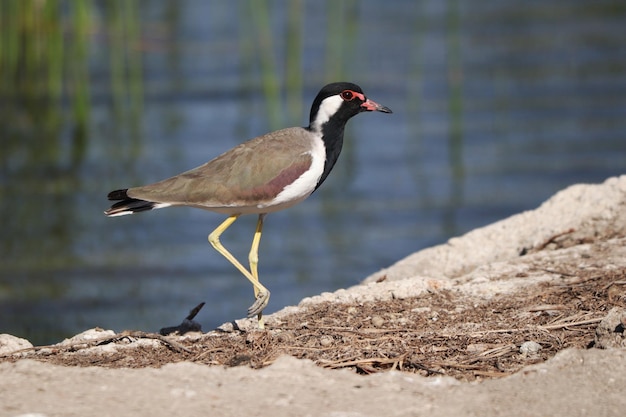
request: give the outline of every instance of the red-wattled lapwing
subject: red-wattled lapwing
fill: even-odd
[[[117,216],[171,206],[191,206],[229,215],[207,238],[213,247],[234,265],[253,285],[256,301],[248,310],[248,317],[258,316],[259,327],[263,329],[262,312],[268,303],[270,292],[259,282],[257,269],[259,244],[265,215],[297,204],[314,192],[326,178],[336,162],[342,148],[345,125],[350,118],[361,112],[372,111],[391,113],[390,109],[367,99],[359,86],[344,81],[324,86],[314,100],[311,108],[309,126],[282,129],[247,141],[199,167],[150,185],[112,191],[108,196],[109,200],[118,201],[105,211],[106,216]],[[239,216],[247,214],[258,214],[258,220],[249,255],[250,271],[245,268],[220,242],[219,237]]]

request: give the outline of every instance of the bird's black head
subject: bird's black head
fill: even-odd
[[[324,182],[337,160],[342,148],[344,128],[349,119],[359,113],[367,111],[379,111],[385,113],[391,113],[390,109],[366,98],[361,89],[358,85],[346,82],[338,82],[327,85],[320,90],[312,105],[308,130],[322,137],[326,153],[326,159],[323,172],[317,184],[316,189]]]
[[[361,112],[370,111],[378,111],[386,113],[391,113],[390,109],[366,98],[362,90],[358,85],[347,82],[337,82],[326,85],[322,88],[316,97],[311,108],[309,129],[318,131],[322,131],[325,124],[330,121],[332,125],[339,127],[343,130],[343,127],[348,120],[355,115]]]

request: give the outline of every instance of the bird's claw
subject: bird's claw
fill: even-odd
[[[259,292],[254,303],[248,308],[247,315],[248,319],[258,315],[265,309],[268,304],[270,296],[270,292],[266,290],[265,292]]]

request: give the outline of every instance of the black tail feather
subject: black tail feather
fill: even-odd
[[[153,202],[127,197],[127,189],[114,190],[108,194],[108,199],[113,201],[120,200],[104,212],[105,215],[110,216],[123,215],[152,210],[157,204]]]
[[[114,201],[127,199],[128,198],[127,191],[129,189],[119,189],[110,192],[107,197],[109,201],[110,200]]]

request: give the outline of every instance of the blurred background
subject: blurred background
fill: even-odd
[[[365,277],[411,253],[524,210],[533,209],[556,192],[574,183],[595,183],[626,172],[626,3],[619,1],[546,1],[412,0],[385,2],[372,0],[282,1],[250,0],[215,2],[200,0],[2,0],[0,10],[0,332],[27,338],[36,344],[52,343],[91,327],[153,331],[177,323],[200,301],[208,303],[196,318],[206,330],[243,316],[253,300],[251,285],[207,243],[207,234],[223,220],[222,215],[182,207],[115,219],[103,216],[109,190],[154,182],[196,166],[247,139],[281,127],[308,125],[309,106],[319,89],[328,82],[343,80],[358,83],[370,98],[393,109],[394,115],[362,114],[348,122],[344,151],[325,185],[303,204],[267,217],[260,252],[260,278],[272,292],[268,314],[305,297],[354,285]],[[224,244],[246,263],[256,217],[241,218],[221,237]]]

